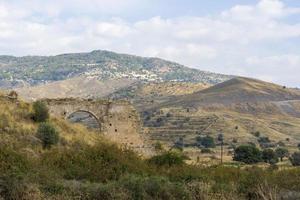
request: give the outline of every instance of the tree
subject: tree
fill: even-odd
[[[267,137],[259,137],[258,142],[261,143],[269,143],[270,141],[271,140]]]
[[[49,117],[49,111],[45,103],[41,101],[37,101],[33,103],[33,119],[38,122],[45,122]]]
[[[280,158],[280,159],[282,162],[284,157],[288,157],[289,155],[289,153],[287,149],[285,148],[280,147],[276,149],[275,152],[278,158]]]
[[[203,137],[197,137],[197,140],[198,144],[204,146],[206,148],[213,148],[215,147],[215,143],[214,138],[213,138],[210,136],[207,136]]]
[[[263,161],[271,164],[274,164],[278,162],[278,158],[275,152],[271,149],[264,149],[262,153],[262,157]]]
[[[253,164],[262,161],[262,154],[260,150],[254,146],[250,145],[243,145],[238,147],[237,147],[234,152],[234,156],[233,160],[243,162],[249,164]]]
[[[184,160],[187,158],[185,156],[180,154],[176,152],[173,152],[169,151],[169,152],[162,153],[164,154],[154,156],[148,160],[149,162],[150,163],[159,166],[169,166],[180,165],[184,164]]]
[[[293,166],[300,166],[300,152],[294,152],[290,158],[290,160]]]
[[[39,125],[37,132],[37,136],[43,143],[43,147],[45,148],[49,148],[53,145],[58,143],[59,139],[59,134],[58,132],[53,125],[48,122],[44,122],[40,124]]]

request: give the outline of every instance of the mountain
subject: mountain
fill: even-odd
[[[124,54],[120,54],[108,51],[97,50],[89,53],[81,53],[65,54],[54,56],[28,56],[22,57],[4,56],[0,56],[0,87],[5,88],[21,87],[30,85],[30,86],[73,78],[78,76],[89,77],[96,77],[98,80],[103,81],[110,79],[124,78],[142,81],[174,81],[197,82],[213,84],[220,83],[233,77],[225,75],[202,71],[186,67],[177,63],[172,62],[157,58],[147,58]]]

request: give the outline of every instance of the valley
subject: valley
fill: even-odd
[[[296,89],[292,89],[271,83],[249,78],[228,76],[199,71],[185,67],[175,63],[154,58],[145,58],[104,51],[95,51],[88,53],[59,55],[52,57],[24,57],[20,58],[2,57],[2,68],[13,71],[14,67],[23,63],[24,67],[16,74],[34,70],[34,74],[39,74],[39,77],[46,73],[57,74],[64,74],[59,71],[59,66],[70,71],[58,80],[54,79],[50,80],[36,78],[34,81],[21,80],[26,83],[23,87],[17,86],[13,87],[24,100],[33,101],[46,98],[55,99],[64,98],[122,100],[130,102],[140,115],[142,127],[139,131],[146,145],[140,143],[140,146],[154,147],[156,143],[161,143],[166,150],[178,147],[182,148],[187,155],[197,154],[204,157],[208,155],[199,153],[203,147],[199,146],[199,138],[209,136],[216,139],[221,132],[224,136],[225,150],[230,158],[235,147],[244,144],[254,144],[258,146],[268,146],[272,147],[285,146],[293,152],[300,142],[300,92]],[[98,127],[91,116],[83,113],[76,113],[68,119],[74,122],[80,122],[90,127]],[[268,138],[267,145],[259,142],[260,138]],[[212,152],[219,152],[219,146],[212,147]],[[212,153],[217,157],[219,153]],[[34,69],[32,64],[37,65]]]
[[[261,187],[261,181],[255,182],[253,188],[232,185],[234,183],[244,184],[244,180],[249,181],[258,171],[265,181],[270,176],[266,188],[276,183],[284,193],[273,192],[269,195],[281,195],[282,199],[289,199],[290,195],[298,199],[298,189],[290,186],[295,184],[293,178],[283,180],[281,176],[296,176],[298,172],[292,156],[298,155],[300,140],[300,90],[262,81],[257,79],[216,74],[188,68],[175,63],[154,58],[144,58],[103,51],[96,51],[90,53],[61,55],[52,57],[1,57],[6,63],[1,65],[11,77],[1,78],[0,111],[0,128],[2,136],[0,140],[0,161],[4,163],[4,169],[0,164],[0,170],[9,176],[14,177],[15,170],[5,166],[33,166],[15,169],[21,171],[21,182],[12,180],[14,184],[20,184],[1,191],[0,196],[11,197],[15,193],[9,193],[16,187],[20,191],[15,194],[31,199],[47,196],[51,199],[80,198],[84,195],[91,195],[86,199],[97,199],[98,195],[107,199],[125,199],[116,195],[115,191],[121,191],[129,199],[137,194],[135,190],[128,186],[133,183],[148,188],[153,184],[158,187],[164,187],[170,198],[181,199],[184,191],[188,198],[196,196],[195,188],[199,188],[198,184],[211,184],[205,198],[214,199],[216,194],[225,199],[239,199],[254,191],[259,197],[263,196],[257,188]],[[251,148],[258,152],[257,157],[249,154],[243,161],[236,157],[240,148]],[[59,132],[59,139],[47,141],[49,137],[43,138],[37,133],[50,130]],[[45,122],[38,121],[36,108],[41,109],[42,106],[49,115]],[[212,191],[212,187],[221,187],[219,175],[232,193],[223,194],[223,189]],[[157,191],[151,192],[143,190],[142,194],[152,196],[158,195]],[[180,193],[169,192],[179,185]],[[44,177],[46,181],[32,178],[36,176]],[[49,141],[54,147],[45,148]],[[197,186],[192,186],[187,180],[191,180]],[[56,190],[57,187],[62,188],[63,194]],[[60,73],[62,68],[71,72]],[[278,151],[283,151],[282,155],[277,156]],[[28,163],[19,165],[18,161]],[[223,178],[230,176],[230,181]],[[280,170],[273,171],[274,166]],[[50,126],[45,130],[42,126]],[[16,66],[21,68],[16,72]],[[30,73],[26,77],[23,73]],[[21,81],[18,76],[24,77]],[[35,107],[38,102],[40,107]]]

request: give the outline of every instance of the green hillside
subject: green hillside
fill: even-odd
[[[137,200],[144,199],[161,199],[165,200],[184,199],[222,199],[226,200],[249,199],[273,199],[277,197],[284,199],[297,199],[300,191],[299,168],[286,167],[279,170],[274,167],[252,167],[238,163],[219,165],[209,167],[200,165],[188,165],[183,161],[188,158],[179,151],[168,151],[161,149],[157,149],[158,155],[148,159],[141,158],[129,149],[122,149],[106,140],[98,133],[92,132],[78,125],[70,124],[63,120],[51,118],[47,121],[57,132],[59,136],[58,143],[46,148],[42,146],[43,141],[37,133],[42,125],[38,123],[31,104],[10,98],[1,93],[0,101],[0,199],[16,200],[20,199],[25,200],[48,199],[54,200],[77,199],[102,199],[133,199]]]
[[[81,53],[65,54],[54,56],[28,56],[22,57],[4,56],[0,56],[0,87],[5,88],[27,85],[34,85],[49,82],[67,79],[81,75],[96,77],[101,80],[120,78],[128,78],[149,81],[179,81],[198,82],[214,84],[221,82],[230,78],[230,76],[201,71],[196,69],[192,69],[176,63],[156,58],[147,58],[123,54],[119,54],[112,52],[99,50],[88,53]]]

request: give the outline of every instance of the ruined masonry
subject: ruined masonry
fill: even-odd
[[[144,142],[140,133],[141,128],[141,124],[140,119],[138,114],[134,108],[129,102],[125,101],[94,100],[90,99],[88,100],[82,99],[69,98],[65,99],[46,99],[42,100],[47,104],[50,114],[57,117],[61,117],[66,119],[72,114],[79,111],[87,112],[91,114],[98,121],[100,128],[100,132],[102,133],[111,140],[118,143],[123,147],[129,147],[134,149],[140,152],[144,151]]]

